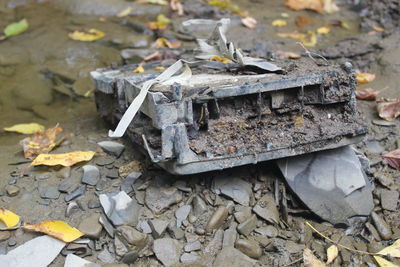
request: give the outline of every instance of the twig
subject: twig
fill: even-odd
[[[312,55],[317,56],[323,59],[327,65],[329,65],[329,61],[324,57],[321,55],[317,53],[311,52],[302,44],[304,43],[299,42],[295,42],[298,44],[305,50],[305,52],[308,56],[309,57],[317,64],[316,59]]]

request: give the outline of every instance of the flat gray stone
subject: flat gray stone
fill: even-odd
[[[383,209],[391,211],[396,211],[399,198],[399,192],[395,190],[391,190],[383,189],[381,191],[381,205]]]
[[[304,203],[315,213],[323,219],[335,224],[349,224],[348,218],[356,216],[368,216],[371,212],[374,206],[372,197],[371,184],[363,173],[360,162],[354,151],[350,146],[344,147],[297,156],[278,160],[277,163],[286,180],[291,188]]]
[[[100,217],[100,214],[96,213],[98,214],[93,214],[86,218],[82,220],[80,224],[78,225],[78,229],[82,232],[88,237],[96,239],[99,239],[103,228],[99,221]]]
[[[254,207],[253,210],[256,214],[265,220],[273,224],[278,224],[279,222],[279,212],[277,208],[277,206],[274,199],[271,194],[266,194],[261,198],[260,198]]]
[[[159,187],[151,186],[146,189],[145,198],[145,203],[147,207],[157,214],[159,214],[171,206],[182,201],[182,194],[177,188],[173,187]]]
[[[98,254],[97,258],[101,261],[105,263],[114,263],[115,261],[115,259],[113,255],[106,249],[103,250],[103,251]]]
[[[226,196],[232,199],[236,202],[244,206],[248,206],[250,202],[250,198],[252,194],[251,184],[239,178],[233,177],[218,177],[213,180],[212,190],[217,194],[221,194]]]
[[[192,201],[193,211],[194,215],[198,217],[202,215],[202,214],[208,210],[207,204],[205,202],[200,196],[196,195],[193,199]]]
[[[66,244],[59,240],[49,236],[43,235],[26,242],[18,247],[10,251],[5,255],[0,255],[0,261],[2,266],[7,266],[32,267],[33,262],[35,267],[47,267],[57,256],[61,251]]]
[[[106,194],[102,194],[99,196],[100,202],[103,208],[105,213],[115,226],[124,225],[128,225],[135,226],[137,225],[139,213],[141,208],[139,204],[133,199],[128,196],[123,190],[119,192],[115,192]]]
[[[83,171],[82,183],[94,186],[97,184],[100,179],[100,173],[99,169],[95,166],[91,165],[86,165],[82,167]]]
[[[245,221],[238,225],[237,230],[239,233],[245,236],[247,236],[256,228],[258,220],[257,219],[256,215],[253,215]]]
[[[192,253],[183,253],[181,256],[180,261],[183,263],[193,263],[201,261],[201,257],[199,255]]]
[[[214,267],[227,267],[225,266],[234,267],[252,267],[256,265],[256,261],[252,259],[240,251],[236,249],[233,247],[224,247],[218,254],[213,264]]]
[[[76,189],[71,193],[66,196],[65,197],[65,201],[68,202],[77,198],[85,194],[86,190],[86,186],[84,185],[82,186],[81,186]]]
[[[152,233],[152,230],[148,222],[146,221],[139,221],[138,225],[138,229],[142,230],[142,232],[148,234]]]
[[[66,257],[64,265],[64,267],[101,267],[101,265],[88,261],[80,257],[73,254],[68,254]]]
[[[266,226],[255,229],[255,232],[259,233],[260,235],[272,238],[274,238],[278,236],[278,231],[274,226],[270,225]]]
[[[165,232],[169,224],[169,221],[158,219],[154,219],[149,221],[148,220],[149,225],[152,230],[152,234],[155,239],[161,238]]]
[[[176,225],[177,227],[181,227],[182,223],[188,216],[191,210],[191,206],[189,205],[183,205],[175,211],[175,216],[177,220],[176,221]]]
[[[223,241],[223,245],[221,246],[225,247],[229,246],[233,247],[237,239],[238,235],[236,230],[237,226],[237,224],[236,222],[232,222],[229,228],[224,231]]]
[[[185,252],[189,252],[199,250],[201,250],[202,245],[201,244],[199,240],[197,240],[184,246],[184,250]]]
[[[154,242],[153,246],[153,250],[158,260],[159,260],[166,266],[171,266],[175,264],[179,263],[179,261],[182,249],[182,245],[176,240],[169,238],[164,238],[160,239],[156,239]]]
[[[128,194],[132,192],[133,190],[132,186],[137,180],[138,179],[142,176],[142,173],[140,172],[132,172],[124,179],[121,185],[121,190],[124,191]]]
[[[41,198],[48,199],[58,199],[60,195],[60,192],[58,191],[58,187],[38,187],[39,193]]]
[[[117,142],[111,141],[103,141],[98,143],[97,143],[104,151],[108,153],[117,157],[121,157],[120,156],[126,147],[124,145]]]

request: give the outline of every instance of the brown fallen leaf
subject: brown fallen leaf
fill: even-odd
[[[179,16],[183,16],[184,15],[184,11],[183,6],[180,0],[170,0],[170,6],[171,10],[175,11],[177,12]]]
[[[320,34],[328,34],[330,32],[330,28],[325,26],[321,26],[323,27],[319,27],[317,30],[317,33]]]
[[[336,245],[331,245],[327,250],[327,259],[326,264],[330,264],[331,263],[337,258],[338,254],[338,249]]]
[[[301,58],[301,55],[296,53],[292,52],[277,50],[275,53],[277,58],[282,59],[297,59]]]
[[[36,166],[41,165],[52,166],[61,165],[67,167],[71,166],[77,163],[85,161],[90,161],[96,153],[97,152],[89,151],[75,151],[75,152],[56,154],[39,154],[34,160],[31,164],[31,166]]]
[[[390,121],[392,121],[397,118],[400,114],[400,100],[396,98],[397,99],[390,99],[382,98],[377,101],[377,108],[379,116],[383,119]]]
[[[312,22],[312,19],[308,17],[301,16],[297,16],[295,20],[296,25],[301,28],[304,28],[305,27]]]
[[[242,24],[248,28],[253,29],[255,29],[257,25],[257,21],[252,17],[248,16],[245,17],[241,19]]]
[[[325,12],[323,2],[320,0],[288,0],[283,4],[285,5],[291,9],[297,11],[307,9],[316,11],[322,14]]]
[[[286,38],[290,38],[301,42],[304,46],[313,47],[317,44],[317,36],[315,32],[310,31],[306,34],[295,31],[296,32],[288,33],[278,33],[277,35],[280,37]]]
[[[366,88],[368,89],[357,89],[356,92],[356,98],[360,100],[372,101],[376,99],[377,95],[381,92],[380,91],[376,91],[371,88]]]
[[[400,149],[397,149],[395,150],[383,155],[382,156],[390,166],[398,170],[400,170]]]
[[[159,48],[163,47],[167,47],[172,49],[176,49],[182,46],[182,42],[178,40],[172,41],[170,41],[163,37],[159,37],[161,38],[157,38],[155,42],[152,45],[152,47]]]
[[[171,20],[163,14],[159,14],[157,17],[157,20],[155,21],[148,22],[148,25],[149,29],[154,30],[163,30],[167,29],[168,24],[172,23],[171,22]]]
[[[362,84],[368,83],[373,81],[374,79],[375,81],[376,76],[375,74],[362,72],[358,72],[357,74],[356,72],[356,77],[357,83]]]
[[[65,242],[71,242],[79,238],[84,235],[84,234],[77,229],[73,227],[72,227],[67,223],[63,221],[55,220],[51,220],[47,221],[44,221],[38,224],[30,225],[24,225],[23,228],[26,229],[37,232],[45,233],[46,234],[56,238]]]
[[[141,73],[145,72],[145,71],[144,67],[140,64],[139,63],[138,67],[133,70],[133,73]]]
[[[316,257],[309,248],[305,248],[303,252],[303,256],[304,266],[307,267],[325,267],[328,266],[317,258]]]
[[[223,58],[219,56],[214,56],[209,59],[213,61],[218,61],[223,63],[226,64],[233,62],[228,58]]]
[[[53,127],[46,130],[42,130],[37,132],[31,136],[23,139],[20,143],[23,148],[25,158],[29,159],[33,159],[38,155],[43,153],[47,153],[60,144],[64,141],[67,136],[63,133],[62,135],[63,129],[57,125]]]

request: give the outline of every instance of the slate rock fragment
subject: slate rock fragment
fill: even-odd
[[[249,205],[252,192],[251,184],[239,178],[235,177],[217,177],[213,182],[212,189],[215,193],[224,195],[232,199],[236,202],[244,206],[248,206]]]
[[[278,224],[279,222],[279,212],[277,208],[277,206],[273,197],[271,194],[266,194],[261,198],[260,198],[254,207],[253,210],[256,214],[262,218],[270,223],[274,224]]]
[[[124,225],[130,225],[135,226],[137,225],[139,213],[141,208],[139,204],[137,203],[135,199],[130,198],[123,190],[119,192],[115,192],[106,194],[100,194],[99,199],[105,213],[115,226]]]
[[[98,167],[91,165],[86,165],[82,167],[83,171],[82,183],[94,186],[97,184],[100,178],[100,172],[98,168]]]
[[[182,245],[178,241],[171,238],[164,238],[160,239],[156,239],[154,242],[153,246],[153,250],[158,260],[159,260],[166,266],[171,266],[175,264],[179,263],[179,261],[182,249]]]
[[[98,145],[106,152],[117,157],[117,159],[121,155],[125,148],[125,146],[124,145],[114,141],[103,141],[98,143]]]
[[[159,214],[171,206],[182,201],[182,194],[177,188],[173,187],[160,187],[150,186],[146,189],[145,198],[145,203],[147,207],[157,214]]]

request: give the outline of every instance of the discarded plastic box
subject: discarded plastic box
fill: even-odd
[[[344,146],[361,141],[368,130],[356,107],[354,74],[348,64],[341,66],[318,66],[308,59],[302,59],[295,62],[277,62],[287,71],[282,74],[272,73],[249,75],[243,75],[227,72],[224,68],[217,70],[208,68],[201,64],[192,67],[193,75],[187,84],[155,85],[149,91],[143,104],[127,131],[129,138],[146,151],[152,161],[173,174],[184,175],[228,168]],[[160,73],[132,73],[138,65],[130,65],[115,69],[99,69],[91,73],[96,85],[95,95],[97,107],[100,114],[109,121],[116,123],[139,92],[143,82],[156,77]]]

